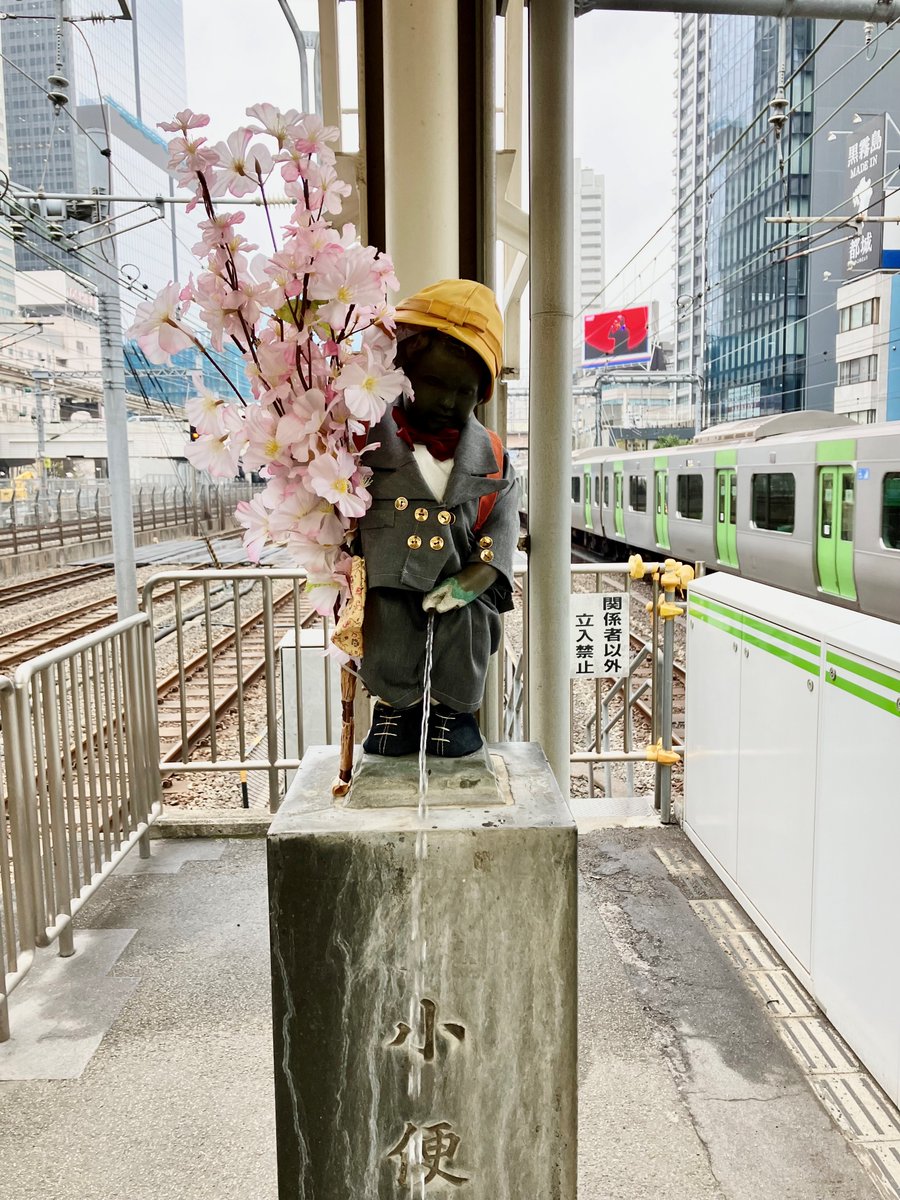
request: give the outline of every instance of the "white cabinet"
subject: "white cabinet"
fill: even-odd
[[[821,732],[823,764],[818,793],[814,895],[813,968],[816,995],[829,1016],[894,1099],[900,1098],[900,938],[898,934],[898,851],[900,847],[900,790],[894,758],[900,739],[900,629],[894,628],[892,648],[880,636],[877,662],[853,650],[854,639],[836,639],[828,646]]]
[[[686,832],[808,988],[834,1024],[895,1102],[900,1103],[900,937],[898,933],[898,862],[900,858],[900,798],[896,754],[900,741],[900,626],[744,580],[718,575],[693,584],[689,598],[684,823]]]
[[[767,635],[745,626],[744,633],[767,647],[745,640],[742,650],[743,663],[740,697],[740,763],[736,881],[804,968],[809,970],[816,765],[816,733],[819,700],[818,662],[805,669],[781,655],[781,647],[791,653],[779,634],[789,633],[770,625]]]
[[[721,628],[728,623],[698,610],[688,618],[690,629],[687,667],[686,726],[691,732],[690,748],[685,757],[685,821],[730,876],[736,874],[738,813],[738,757],[740,724],[741,638]]]

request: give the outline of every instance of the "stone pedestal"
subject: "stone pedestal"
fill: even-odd
[[[366,773],[354,784],[352,806],[333,803],[330,788],[338,764],[334,748],[310,749],[270,830],[268,842],[279,1200],[383,1200],[404,1197],[456,1196],[476,1200],[574,1200],[576,1188],[576,829],[539,746],[519,743],[492,748],[498,781],[458,788],[459,802],[430,806],[424,832],[408,789],[395,807],[385,807],[383,773],[377,782],[375,807],[365,807]]]

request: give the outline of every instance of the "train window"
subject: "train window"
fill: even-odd
[[[633,475],[629,477],[629,504],[632,511],[646,512],[647,506],[647,480],[645,476],[637,476]]]
[[[682,518],[693,520],[702,520],[703,512],[703,481],[700,475],[677,475],[677,515]]]
[[[832,534],[833,506],[833,481],[831,472],[826,474],[823,472],[824,479],[822,489],[820,516],[820,536],[825,539],[831,538]]]
[[[609,495],[610,488],[609,487],[609,475],[605,474],[603,481],[603,503],[604,507],[609,507],[610,500]]]
[[[766,473],[752,475],[752,496],[751,519],[753,526],[758,529],[788,533],[794,532],[795,510],[795,476],[791,473]]]
[[[599,508],[600,502],[600,478],[597,474],[594,478],[594,505]]]
[[[854,476],[849,472],[841,475],[841,517],[840,540],[852,542],[853,537],[855,486]]]
[[[571,497],[573,502],[579,503],[581,498],[581,478],[577,475],[573,475],[571,482]]]
[[[886,473],[883,480],[882,499],[882,539],[885,546],[894,549],[900,549],[900,473]]]

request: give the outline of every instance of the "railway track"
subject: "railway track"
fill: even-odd
[[[0,674],[7,674],[23,662],[84,636],[114,622],[117,618],[117,599],[115,593],[70,609],[65,613],[45,618],[31,624],[0,635]],[[164,601],[174,595],[174,586],[157,593],[156,601]],[[183,588],[195,586],[184,582]]]
[[[108,576],[112,570],[112,564],[97,564],[78,567],[71,570],[9,583],[0,587],[0,608],[13,606],[21,603],[28,602]]]
[[[242,701],[244,693],[264,672],[266,667],[264,621],[264,609],[260,608],[247,616],[241,623],[239,634],[236,628],[228,629],[196,654],[159,681],[157,685],[161,762],[173,764],[187,759],[193,749],[207,738],[215,758],[218,720]],[[294,603],[294,589],[290,587],[273,599],[276,644],[282,634],[293,628],[298,617],[302,626],[315,617],[306,602],[301,602],[298,611]]]

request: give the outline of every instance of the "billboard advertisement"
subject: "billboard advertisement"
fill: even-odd
[[[885,191],[885,116],[881,115],[872,120],[861,123],[848,139],[845,182],[846,194],[852,202],[854,216],[879,216],[883,214]],[[854,272],[858,274],[878,269],[881,265],[883,230],[882,222],[872,222],[864,225],[846,244],[844,265],[845,273]]]
[[[583,366],[587,368],[609,367],[618,369],[651,363],[652,355],[649,333],[649,306],[642,306],[588,315],[584,319],[584,341]]]

